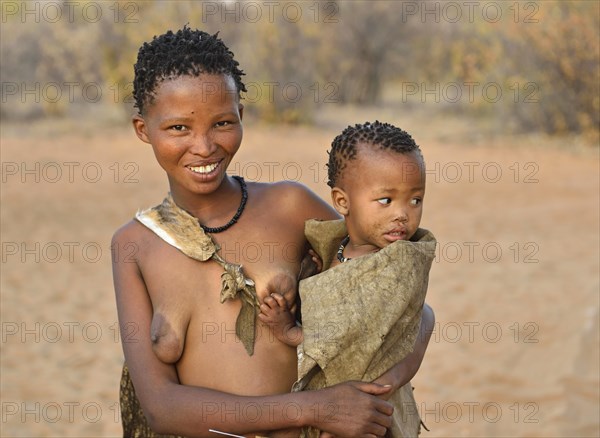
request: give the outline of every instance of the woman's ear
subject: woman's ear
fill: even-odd
[[[135,132],[139,139],[145,142],[151,144],[148,136],[146,127],[145,122],[141,115],[133,115],[132,122]]]
[[[238,107],[240,119],[241,120],[243,119],[244,105],[240,103],[239,102]]]
[[[332,202],[333,206],[337,211],[337,212],[343,216],[347,216],[349,211],[349,202],[348,197],[345,191],[338,187],[334,187],[331,192]]]

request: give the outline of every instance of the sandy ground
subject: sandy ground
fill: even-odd
[[[439,240],[439,252],[432,268],[428,300],[435,310],[438,322],[422,368],[413,382],[422,416],[430,430],[423,437],[474,436],[600,436],[599,399],[599,149],[560,144],[568,141],[532,137],[519,138],[475,135],[470,123],[445,118],[435,124],[412,115],[358,113],[347,110],[322,119],[318,128],[288,128],[246,124],[245,140],[233,170],[251,180],[298,179],[328,198],[324,165],[329,142],[348,123],[377,117],[408,129],[423,147],[429,171],[423,226],[432,230]],[[2,247],[1,306],[2,330],[1,357],[2,437],[64,436],[117,436],[121,433],[118,406],[118,381],[122,360],[110,267],[110,238],[115,229],[130,218],[138,208],[155,205],[167,191],[166,180],[149,147],[138,141],[128,128],[111,125],[77,126],[46,123],[36,126],[2,126]],[[128,248],[117,248],[126,256]]]

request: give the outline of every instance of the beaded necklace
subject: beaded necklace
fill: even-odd
[[[349,235],[342,240],[342,241],[337,252],[337,258],[340,262],[341,263],[351,260],[351,258],[347,258],[343,256],[343,252],[350,239]]]
[[[216,227],[210,227],[200,224],[200,226],[204,231],[204,232],[213,234],[222,232],[226,230],[236,223],[243,212],[247,202],[248,194],[246,184],[243,178],[239,176],[232,176],[239,182],[241,189],[242,193],[242,197],[241,202],[235,214],[229,222],[222,226]]]

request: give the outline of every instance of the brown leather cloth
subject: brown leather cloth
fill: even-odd
[[[301,302],[304,341],[299,348],[298,380],[293,390],[313,390],[350,380],[373,381],[412,352],[419,329],[422,309],[427,289],[430,268],[435,255],[436,240],[428,230],[419,229],[411,241],[396,241],[376,253],[353,259],[301,281],[299,287]],[[347,235],[344,221],[311,221],[306,222],[305,235],[324,263],[324,270],[329,267],[342,239]],[[394,404],[394,423],[387,436],[395,437],[417,437],[420,427],[420,420],[409,382],[395,393],[390,401]],[[318,437],[319,431],[311,428],[303,432],[309,437]]]

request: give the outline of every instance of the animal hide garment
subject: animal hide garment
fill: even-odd
[[[324,272],[301,281],[299,287],[301,302],[304,341],[298,348],[298,380],[294,386],[295,391],[318,389],[350,380],[373,381],[411,353],[419,331],[421,315],[427,289],[430,268],[435,255],[436,240],[429,231],[420,228],[410,241],[397,241],[374,253],[353,259],[328,269],[342,239],[348,234],[343,220],[323,222],[312,220],[306,222],[305,233],[313,248],[323,260]],[[419,431],[420,420],[409,382],[393,394],[390,400],[395,406],[393,426],[388,433],[392,437],[416,436]],[[318,437],[318,431],[312,428],[304,431],[305,436]]]

